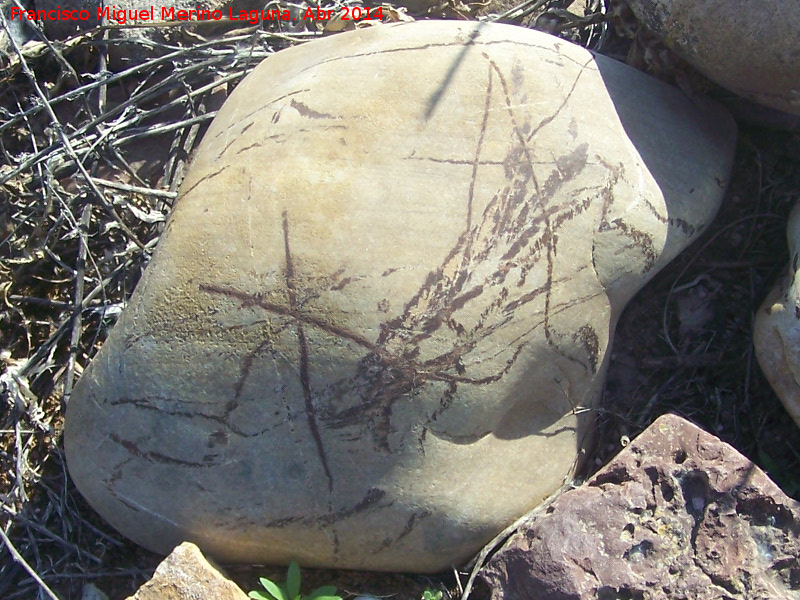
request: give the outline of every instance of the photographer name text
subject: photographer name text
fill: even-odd
[[[159,7],[151,6],[149,10],[145,9],[136,10],[119,9],[115,6],[96,8],[96,20],[115,23],[120,25],[176,21],[247,21],[253,24],[263,21],[331,20],[337,17],[344,21],[351,20],[381,20],[383,16],[381,7],[371,9],[366,7],[341,7],[340,13],[333,9],[307,8],[300,18],[293,14],[287,9],[269,9],[242,11],[235,11],[230,7],[226,16],[222,10],[192,9],[178,9],[174,7]],[[13,5],[10,9],[10,20],[47,21],[89,21],[92,16],[92,11],[85,9],[67,9],[60,7],[48,10],[24,10]]]

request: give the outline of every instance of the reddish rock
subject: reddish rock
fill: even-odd
[[[800,599],[800,504],[787,497],[760,469],[733,448],[680,417],[669,415],[660,418],[608,465],[584,485],[563,494],[538,518],[512,536],[480,573],[492,589],[492,600],[617,600]]]

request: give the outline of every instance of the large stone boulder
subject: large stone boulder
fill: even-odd
[[[576,464],[606,367],[607,350],[618,316],[630,297],[711,222],[723,194],[732,161],[735,127],[727,114],[712,106],[699,108],[676,90],[618,63],[541,33],[510,26],[451,22],[425,22],[360,29],[281,52],[262,63],[227,100],[202,142],[155,256],[118,324],[77,386],[66,414],[66,451],[73,480],[97,511],[119,530],[148,548],[164,552],[186,538],[220,561],[299,562],[303,565],[434,572],[464,560],[498,531],[560,486]]]
[[[764,0],[754,3],[744,0],[628,0],[633,11],[644,26],[662,38],[667,46],[716,83],[748,99],[783,111],[800,114],[800,3],[796,0]]]
[[[793,209],[789,219],[787,234],[790,251],[790,263],[785,274],[777,281],[762,304],[756,316],[754,327],[754,344],[759,365],[776,393],[795,422],[800,426],[800,202]]]
[[[593,600],[601,599],[693,600],[797,600],[800,563],[800,504],[787,497],[758,467],[727,444],[678,416],[668,415],[658,419],[610,463],[580,488],[568,491],[511,536],[480,573],[492,589],[492,600]]]

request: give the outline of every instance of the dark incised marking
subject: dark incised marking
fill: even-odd
[[[330,288],[333,291],[339,291],[343,289],[354,280],[350,277],[345,277],[338,283],[334,286]]]
[[[334,115],[319,112],[312,109],[304,103],[298,101],[293,98],[290,102],[290,106],[296,110],[302,116],[314,119],[338,119],[342,118]]]
[[[592,326],[587,324],[580,328],[573,336],[573,341],[580,341],[586,350],[589,358],[592,373],[596,374],[599,359],[600,349],[600,343],[596,332]]]
[[[566,148],[547,170],[534,155],[535,138],[546,127],[556,124],[588,65],[582,63],[563,104],[532,124],[511,93],[503,72],[487,53],[483,54],[489,67],[483,117],[471,162],[446,157],[427,159],[473,167],[464,227],[438,266],[430,270],[423,283],[405,299],[393,300],[393,304],[405,301],[398,315],[379,324],[376,341],[314,313],[310,301],[324,290],[339,291],[361,276],[316,276],[313,284],[295,274],[289,244],[289,223],[284,211],[287,301],[214,284],[200,285],[200,290],[238,300],[245,306],[257,306],[296,325],[300,352],[300,375],[306,401],[306,411],[321,457],[327,463],[318,430],[322,423],[328,429],[356,426],[347,436],[372,435],[377,449],[390,450],[389,443],[403,443],[410,431],[394,432],[393,411],[396,401],[413,398],[425,386],[436,383],[441,403],[413,435],[419,436],[449,407],[461,384],[480,385],[497,381],[509,373],[530,342],[531,335],[539,328],[552,351],[594,373],[600,362],[599,341],[595,330],[562,331],[554,316],[573,310],[600,291],[564,301],[554,294],[561,280],[581,273],[563,272],[557,258],[563,228],[580,214],[600,208],[599,231],[616,230],[648,257],[648,235],[612,218],[613,192],[624,167],[607,165],[598,156],[591,165],[603,164],[610,176],[604,187],[563,190],[589,165],[587,145]],[[311,326],[364,349],[354,373],[311,390],[307,333]],[[476,215],[472,201],[478,189],[478,171],[483,164],[484,138],[496,118],[511,123],[511,143],[502,164],[507,181]],[[504,346],[502,364],[495,365],[488,376],[476,377],[480,362],[465,359],[513,321],[515,311],[532,302],[525,315],[538,314],[510,344]],[[479,319],[462,318],[458,312],[480,301]],[[490,259],[498,262],[497,269],[488,274],[478,267]],[[544,282],[538,276],[535,290],[526,282],[532,275],[543,271]],[[503,96],[499,109],[492,111],[492,94]],[[450,340],[447,347],[427,342],[435,338]],[[254,351],[253,358],[268,347],[266,342]],[[398,270],[392,267],[381,274],[385,277]],[[244,375],[254,360],[242,364]],[[656,219],[665,218],[649,206]],[[305,106],[293,99],[294,107]],[[581,359],[569,355],[577,351]]]
[[[214,422],[225,428],[229,433],[242,438],[253,438],[267,433],[280,424],[272,425],[252,433],[247,433],[230,422],[230,415],[239,406],[235,401],[227,403],[224,413],[220,415],[202,413],[195,410],[180,410],[170,409],[162,405],[152,402],[150,398],[121,398],[107,403],[111,406],[119,406],[130,405],[142,410],[168,415],[189,420],[199,418]],[[185,402],[166,399],[179,404],[185,404]]]
[[[445,159],[426,156],[417,156],[413,154],[403,159],[405,160],[423,161],[438,164],[446,164],[458,166],[481,166],[485,165],[492,166],[501,166],[505,164],[504,161],[483,160],[477,161],[474,159],[470,160],[458,159]]]
[[[546,44],[535,43],[512,40],[480,40],[479,37],[481,25],[479,23],[470,34],[469,39],[465,42],[458,40],[450,42],[427,43],[414,46],[362,52],[326,58],[304,70],[309,70],[323,64],[351,60],[359,58],[420,51],[425,52],[431,48],[453,48],[475,46],[489,47],[496,45],[508,45],[521,47],[526,51],[534,50],[549,52],[555,55],[561,60],[565,60],[585,69],[586,64],[562,54],[558,48],[554,48]]]
[[[652,236],[645,232],[641,231],[625,222],[621,219],[615,219],[611,222],[618,229],[624,232],[628,238],[632,241],[634,246],[640,249],[646,258],[646,263],[643,272],[649,271],[657,260],[657,253],[654,247]]]
[[[151,462],[163,464],[177,465],[181,467],[205,467],[208,465],[203,462],[195,462],[174,458],[161,453],[145,451],[140,449],[137,444],[131,441],[122,439],[113,432],[109,437],[111,440],[121,446],[132,455],[138,458]]]
[[[493,88],[493,71],[490,66],[488,73],[488,78],[483,115],[478,141],[476,147],[475,155],[472,166],[472,171],[468,193],[466,230],[469,231],[472,226],[472,220],[473,204],[475,185],[480,158],[484,139],[486,132],[490,112],[492,88]]]
[[[701,224],[698,228],[694,226],[683,219],[676,218],[674,219],[669,219],[669,224],[678,228],[686,235],[689,237],[695,236],[694,235],[698,229],[701,229],[705,226]]]
[[[264,528],[281,528],[294,523],[303,522],[307,521],[305,517],[295,516],[291,516],[293,517],[288,517],[277,519],[264,523]]]
[[[309,92],[309,88],[298,89],[273,99],[267,103],[259,106],[252,111],[242,116],[241,121],[245,121],[281,101],[297,95]],[[222,132],[214,137],[224,134],[228,132]]]
[[[209,284],[199,284],[198,289],[207,293],[212,293],[234,298],[243,302],[245,306],[258,306],[277,315],[291,317],[298,321],[351,341],[379,357],[388,364],[400,368],[414,370],[420,377],[428,380],[453,381],[471,384],[482,384],[495,381],[500,377],[490,376],[476,379],[472,378],[455,376],[439,370],[432,371],[424,369],[421,365],[394,356],[378,345],[355,333],[332,324],[316,316],[302,312],[297,307],[293,308],[266,301],[258,296],[245,293],[235,289]]]
[[[259,356],[263,350],[272,347],[272,340],[266,339],[260,343],[256,348],[245,356],[240,366],[240,374],[234,386],[235,398],[240,399],[243,390],[253,364],[257,356]]]
[[[181,193],[181,198],[188,196],[194,189],[202,183],[222,173],[226,169],[223,167],[201,178],[194,184],[189,188]]]
[[[527,141],[529,141],[533,139],[539,131],[552,122],[561,111],[562,111],[569,101],[574,92],[581,77],[589,65],[596,60],[592,55],[584,64],[580,65],[581,68],[572,84],[571,88],[565,96],[562,102],[550,116],[544,118],[539,124],[528,136]]]
[[[542,123],[526,138],[521,127],[517,121],[516,112],[513,108],[511,97],[508,84],[502,71],[496,63],[484,55],[487,59],[498,77],[504,94],[505,101],[511,120],[514,135],[518,142],[518,148],[524,155],[524,161],[517,161],[516,167],[526,166],[525,175],[529,176],[534,188],[536,200],[541,200],[541,191],[539,183],[533,169],[534,161],[529,148],[528,144],[539,130],[545,125]]]
[[[378,488],[369,488],[362,499],[354,506],[325,514],[307,515],[286,517],[268,522],[264,525],[269,528],[280,528],[295,523],[301,523],[305,525],[316,525],[322,527],[329,526],[340,520],[351,517],[357,514],[376,506],[382,500],[386,498],[386,492]],[[381,506],[385,508],[392,505],[393,501]]]
[[[419,513],[413,513],[408,519],[404,528],[394,539],[390,538],[387,538],[382,541],[378,548],[379,552],[388,548],[400,541],[411,533],[417,523],[431,516],[432,512],[428,510],[425,510]]]
[[[350,517],[361,512],[365,511],[374,506],[386,496],[386,491],[376,488],[370,488],[362,499],[355,505],[349,508],[340,510],[334,513],[324,515],[317,517],[316,521],[321,525],[328,525],[340,520]]]
[[[296,326],[300,351],[300,377],[304,395],[306,412],[309,428],[315,443],[320,461],[328,481],[329,492],[333,492],[333,478],[329,467],[325,450],[317,424],[310,383],[309,362],[309,351],[302,320],[296,319]],[[288,299],[290,308],[293,313],[297,314],[297,293],[294,280],[295,275],[293,262],[290,247],[288,213],[283,210],[283,222],[284,244],[286,265],[285,270],[286,274],[285,279],[288,292]]]

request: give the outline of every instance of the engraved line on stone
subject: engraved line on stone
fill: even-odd
[[[231,433],[242,438],[251,438],[260,436],[294,419],[296,415],[291,413],[283,420],[253,433],[247,433],[229,422],[230,415],[237,406],[232,403],[228,403],[224,415],[207,414],[194,411],[172,409],[152,403],[150,398],[121,398],[114,401],[109,401],[109,406],[133,406],[139,409],[189,420],[196,418],[204,419],[220,425]],[[162,401],[184,404],[183,401],[161,398]]]
[[[109,437],[113,442],[123,447],[130,454],[144,460],[156,463],[178,465],[182,467],[206,467],[209,465],[205,462],[194,462],[176,458],[157,452],[145,451],[139,448],[137,444],[131,441],[122,439],[113,432]]]
[[[394,538],[385,538],[380,544],[377,550],[379,552],[387,549],[409,535],[413,530],[417,523],[431,516],[432,512],[427,509],[419,513],[413,513],[408,519],[402,531]]]
[[[341,335],[369,350],[380,361],[363,372],[361,414],[366,410],[376,410],[374,417],[379,421],[371,425],[373,433],[386,428],[393,401],[430,380],[471,383],[496,381],[509,371],[526,343],[519,343],[512,357],[499,372],[480,380],[443,373],[443,369],[458,369],[461,354],[472,350],[477,342],[457,343],[453,350],[419,365],[413,360],[419,351],[413,347],[431,336],[444,325],[457,328],[452,322],[453,302],[459,308],[494,285],[497,273],[488,277],[483,284],[473,285],[464,291],[475,261],[484,260],[493,251],[497,251],[498,240],[511,246],[509,259],[515,257],[528,244],[520,238],[534,236],[540,239],[529,247],[527,256],[522,257],[520,283],[524,282],[524,273],[538,262],[537,257],[545,248],[552,259],[555,230],[587,208],[590,203],[588,198],[579,204],[544,207],[544,215],[530,216],[531,202],[523,200],[525,174],[517,167],[508,175],[517,180],[519,191],[501,190],[484,211],[481,225],[474,231],[462,233],[442,265],[430,273],[421,287],[404,309],[401,317],[381,325],[381,333],[376,345],[351,332],[342,330],[313,316],[301,314],[297,305],[294,309],[265,302],[262,297],[213,286],[200,286],[203,290],[239,298],[242,302],[259,305],[275,313],[298,319],[336,335]],[[564,180],[572,179],[585,163],[585,148],[578,148],[560,160],[565,164],[555,167],[540,202],[547,202]],[[483,319],[469,335],[482,331],[482,339],[509,321],[504,316],[501,323],[484,324]],[[352,424],[349,408],[326,420],[329,426]],[[468,261],[465,248],[480,240],[480,251]],[[567,309],[571,302],[549,307],[548,320],[554,314]],[[388,388],[380,380],[393,369],[397,369]],[[398,352],[392,352],[384,345],[393,342],[399,343]],[[548,223],[543,232],[539,224],[543,222]],[[578,361],[588,371],[592,366]]]
[[[181,193],[181,198],[187,196],[198,186],[204,182],[222,173],[226,169],[223,167],[201,178],[190,187],[186,190]]]
[[[534,130],[528,135],[528,141],[532,140],[538,132],[553,121],[564,108],[566,106],[574,92],[581,77],[589,65],[594,62],[594,57],[592,55],[581,67],[569,91],[565,96],[561,103],[550,116],[544,118]]]
[[[338,120],[342,118],[338,116],[326,113],[319,112],[314,110],[307,105],[292,98],[289,105],[296,110],[301,116],[313,119],[329,119]]]
[[[295,319],[300,352],[300,377],[304,395],[306,412],[309,428],[315,443],[319,458],[328,481],[328,487],[329,495],[333,490],[333,478],[329,467],[325,450],[321,437],[316,419],[310,383],[310,376],[309,351],[302,320]],[[289,305],[292,313],[297,314],[297,296],[294,279],[295,275],[290,246],[288,211],[284,210],[282,216],[286,270],[286,282]]]
[[[469,231],[472,226],[472,218],[473,204],[475,185],[482,148],[487,128],[491,102],[491,97],[493,89],[493,72],[491,66],[489,66],[488,73],[488,81],[485,96],[485,103],[479,137],[472,166],[472,172],[468,194],[467,211],[466,230]]]
[[[250,305],[258,306],[277,315],[291,317],[304,324],[316,327],[333,335],[347,339],[376,355],[389,365],[402,370],[419,370],[414,372],[423,379],[455,382],[480,385],[496,381],[500,378],[500,374],[492,375],[477,379],[449,374],[441,371],[425,371],[420,364],[408,359],[393,356],[383,348],[352,332],[329,323],[316,316],[303,313],[298,310],[265,301],[256,295],[251,295],[235,289],[209,284],[199,284],[199,290],[208,293],[212,293],[234,298]]]
[[[310,91],[310,88],[304,88],[298,90],[292,91],[271,100],[264,104],[259,106],[252,111],[243,115],[239,121],[244,121],[271,107],[282,100],[300,94],[305,93]],[[221,135],[227,132],[222,132],[217,135]],[[240,133],[244,133],[244,129]],[[251,121],[251,124],[256,121]]]
[[[370,488],[359,502],[350,508],[340,510],[330,514],[318,516],[315,520],[321,525],[330,525],[337,521],[347,518],[364,511],[375,505],[386,497],[386,492],[378,488]]]
[[[253,364],[257,356],[266,348],[272,348],[272,340],[268,338],[258,344],[255,349],[250,352],[245,356],[240,365],[240,374],[234,386],[235,398],[238,400],[241,396],[245,384]]]
[[[485,53],[483,55],[497,75],[502,89],[508,113],[512,123],[512,130],[520,145],[520,149],[525,156],[525,159],[530,169],[529,173],[534,186],[536,199],[540,199],[541,192],[534,168],[535,161],[528,145],[534,135],[532,135],[526,140],[517,121],[516,111],[511,100],[511,96],[507,82],[504,75],[498,65]],[[520,172],[519,166],[517,166],[517,172]],[[533,131],[538,131],[538,128]]]
[[[680,218],[670,218],[668,222],[670,225],[680,229],[687,237],[693,237],[697,230],[702,230],[706,225],[702,223],[695,227],[692,224],[685,220]]]
[[[264,523],[266,528],[280,528],[295,523],[301,523],[305,525],[317,525],[323,527],[331,525],[338,521],[348,518],[365,511],[375,506],[386,497],[386,492],[378,488],[370,488],[359,502],[350,507],[326,514],[322,514],[285,517]],[[391,501],[380,505],[381,509],[392,505],[395,501]]]
[[[441,164],[448,164],[460,166],[476,166],[476,160],[446,159],[424,156],[417,156],[412,154],[412,155],[404,158],[403,160],[411,160],[422,161]],[[477,162],[478,165],[502,166],[505,161],[493,160],[483,160]]]
[[[139,512],[143,512],[152,517],[155,517],[162,525],[166,523],[178,530],[184,530],[185,528],[179,523],[168,518],[164,515],[156,512],[137,502],[127,496],[114,491],[112,491],[112,495],[118,500],[132,510]]]
[[[299,72],[311,70],[323,64],[356,58],[370,57],[396,53],[426,51],[431,48],[451,48],[464,45],[463,41],[458,40],[451,42],[430,43],[402,48],[395,48],[357,53],[350,53],[344,56],[334,56],[313,64]],[[500,40],[486,40],[470,39],[468,44],[478,46],[487,46],[508,44],[528,49],[555,54],[559,59],[568,61],[580,67],[585,64],[575,59],[561,53],[559,48],[552,45],[549,41],[543,44],[504,39]],[[551,63],[559,65],[559,63]]]

